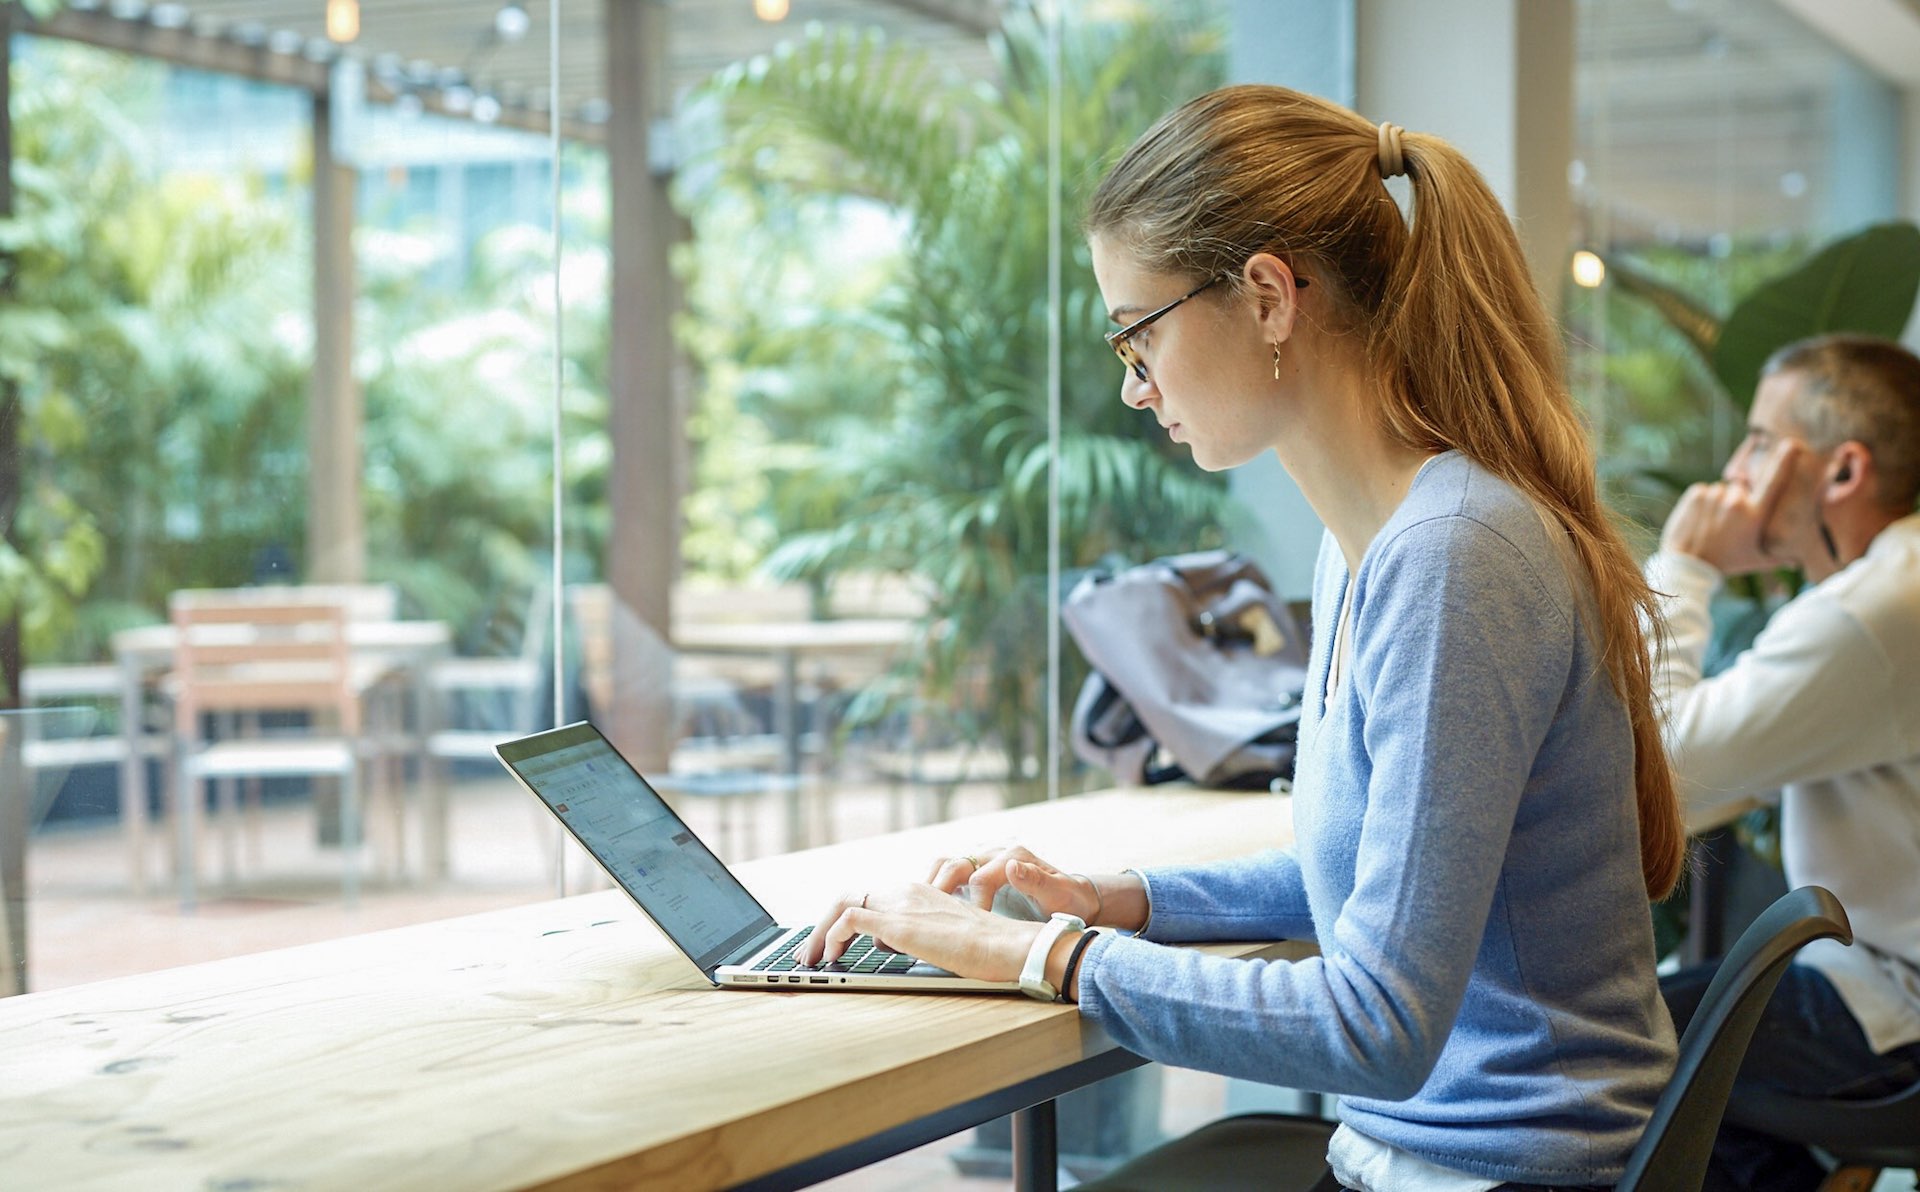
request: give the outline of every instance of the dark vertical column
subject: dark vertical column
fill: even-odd
[[[656,0],[608,0],[604,8],[609,114],[606,139],[611,203],[610,387],[611,525],[605,569],[614,597],[613,722],[605,726],[615,743],[642,769],[663,767],[670,749],[669,685],[661,680],[658,656],[640,645],[670,638],[671,589],[679,567],[679,443],[684,437],[684,419],[675,396],[671,321],[678,295],[669,266],[669,247],[678,226],[669,203],[667,171],[656,173],[651,164],[653,121],[668,110],[669,90],[666,58],[669,8]]]
[[[0,714],[0,915],[0,934],[6,945],[0,952],[0,996],[25,990],[26,975],[25,866],[30,794],[20,756],[20,733],[16,719]],[[15,381],[0,377],[0,535],[8,545],[17,545],[15,537],[22,466],[20,443],[21,398]],[[13,216],[11,99],[11,40],[13,5],[0,5],[0,219]],[[0,618],[0,712],[19,707],[23,659],[18,609]],[[0,283],[0,303],[10,303],[14,296],[11,269]]]
[[[336,160],[332,148],[333,117],[329,95],[321,92],[313,100],[313,240],[312,244],[314,352],[308,421],[309,466],[307,535],[304,577],[305,582],[358,582],[365,577],[365,544],[361,488],[362,396],[351,372],[355,273],[352,251],[356,173]]]

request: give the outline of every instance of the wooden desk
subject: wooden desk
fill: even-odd
[[[1005,996],[766,993],[714,990],[614,891],[0,1001],[0,1184],[31,1189],[293,1187],[311,1190],[717,1188],[752,1181],[791,1187],[994,1117],[1139,1062],[1065,1007]],[[1291,839],[1289,801],[1268,796],[1159,790],[1082,796],[741,865],[741,877],[782,921],[808,921],[844,882],[922,877],[932,856],[1020,840],[1061,864],[1090,869],[1224,857]],[[1213,945],[1226,954],[1302,954],[1299,945]]]

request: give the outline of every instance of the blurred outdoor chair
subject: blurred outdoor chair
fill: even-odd
[[[540,709],[540,698],[547,678],[551,624],[551,588],[546,582],[536,584],[527,604],[517,651],[511,655],[447,657],[432,664],[428,677],[439,704],[439,725],[428,737],[428,752],[443,772],[448,762],[460,760],[492,760],[494,745],[548,727]]]
[[[22,723],[22,759],[27,772],[37,780],[51,781],[56,788],[73,769],[92,766],[124,766],[131,760],[142,764],[151,759],[166,759],[169,738],[165,731],[143,722],[130,734],[119,731],[105,711],[121,706],[124,685],[119,667],[110,663],[70,665],[34,665],[23,668],[21,679],[22,706],[44,714],[25,717]],[[136,704],[145,712],[144,700]]]
[[[635,613],[618,605],[606,584],[571,585],[566,591],[579,645],[580,676],[592,720],[609,728],[618,705],[616,656],[625,653],[636,681],[648,685],[671,726],[672,749],[669,767],[646,772],[647,779],[676,809],[686,799],[716,804],[718,853],[730,860],[740,859],[732,850],[734,811],[743,820],[747,842],[754,842],[753,825],[759,801],[770,793],[798,797],[798,776],[779,771],[783,751],[778,737],[754,715],[733,679],[677,652]]]
[[[220,600],[199,592],[182,592],[170,603],[177,640],[174,670],[165,684],[174,701],[177,745],[173,802],[182,906],[191,909],[197,897],[199,843],[196,830],[205,780],[221,780],[218,787],[225,877],[233,882],[238,869],[233,841],[234,779],[296,777],[338,779],[343,896],[351,906],[359,896],[362,789],[381,748],[369,730],[369,705],[381,696],[386,670],[381,664],[356,663],[346,635],[347,605],[339,603],[282,603]],[[306,728],[287,731],[263,729],[261,715],[275,713],[303,714],[310,722]],[[400,801],[389,793],[396,858],[401,854],[404,837]],[[220,726],[218,737],[206,732],[210,719]]]
[[[442,877],[449,866],[446,854],[448,801],[456,762],[494,760],[495,745],[552,726],[540,703],[548,679],[552,602],[550,583],[536,582],[526,607],[516,653],[497,657],[461,656],[439,659],[427,672],[432,698],[431,727],[425,746],[431,772],[428,777],[431,807],[426,814],[427,867],[430,877]]]
[[[398,617],[399,595],[395,585],[383,583],[359,583],[355,584],[273,584],[218,588],[184,589],[171,594],[170,607],[185,605],[196,607],[270,605],[335,605],[342,608],[346,619],[353,621],[392,621]]]

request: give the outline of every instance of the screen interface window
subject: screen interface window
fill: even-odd
[[[593,740],[514,764],[528,783],[642,905],[663,931],[693,957],[707,956],[764,913],[719,861],[620,757],[603,741]]]

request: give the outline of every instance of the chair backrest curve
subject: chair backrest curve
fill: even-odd
[[[1710,1153],[1736,1075],[1763,1010],[1798,949],[1815,939],[1836,938],[1851,945],[1853,935],[1844,909],[1832,893],[1815,885],[1788,891],[1749,927],[1722,961],[1680,1043],[1674,1077],[1656,1104],[1646,1132],[1630,1158],[1617,1192],[1697,1192],[1702,1186]]]

